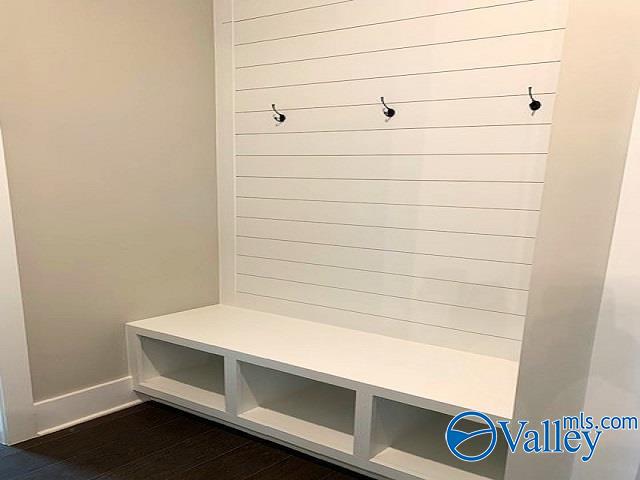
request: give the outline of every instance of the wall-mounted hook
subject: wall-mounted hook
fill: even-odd
[[[387,117],[387,121],[394,117],[396,113],[396,110],[387,106],[385,102],[384,97],[381,97],[381,102],[384,108],[383,109],[383,114]]]
[[[272,104],[272,109],[275,113],[275,115],[273,115],[274,120],[280,124],[285,122],[286,118],[286,116],[278,111],[276,108],[275,104]]]
[[[529,96],[531,100],[531,102],[529,106],[532,111],[532,116],[542,107],[542,103],[534,98],[532,91],[533,87],[529,86]]]

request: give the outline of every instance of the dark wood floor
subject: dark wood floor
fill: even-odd
[[[361,480],[365,478],[276,445],[223,426],[160,404],[150,402],[12,447],[0,447],[0,480],[140,480],[144,479],[219,480]]]

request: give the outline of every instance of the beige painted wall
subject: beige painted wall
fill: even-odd
[[[213,44],[211,0],[0,0],[0,124],[3,130],[16,235],[35,397],[40,400],[127,375],[122,323],[133,320],[217,302],[217,251],[214,140]]]

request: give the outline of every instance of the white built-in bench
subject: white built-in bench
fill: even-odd
[[[452,480],[499,479],[503,477],[506,451],[502,446],[483,463],[460,463],[447,449],[443,435],[451,416],[466,410],[480,411],[496,418],[512,418],[518,369],[516,362],[266,313],[223,305],[216,305],[130,323],[127,327],[130,361],[136,390],[157,399],[227,423],[243,429],[382,478]]]

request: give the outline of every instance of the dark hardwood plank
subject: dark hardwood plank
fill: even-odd
[[[213,429],[184,441],[176,444],[166,444],[165,448],[128,464],[114,469],[99,477],[99,480],[132,480],[155,479],[153,480],[183,478],[182,472],[208,461],[213,461],[222,455],[251,442],[250,438],[244,435],[238,434],[219,426],[214,423],[210,423]]]
[[[116,419],[127,416],[148,408],[153,408],[158,405],[153,402],[147,402],[104,416],[49,434],[31,439],[12,446],[8,446],[0,445],[0,458],[20,451],[27,450],[36,446],[53,441],[72,434],[107,423]],[[163,408],[169,409],[168,406]]]
[[[336,470],[331,473],[326,477],[321,480],[370,480],[369,478],[359,474],[345,470],[339,469],[341,470]]]
[[[138,405],[104,416],[48,434],[44,436],[34,438],[18,444],[13,447],[19,449],[26,450],[51,441],[58,440],[63,437],[75,434],[84,430],[90,429],[129,415],[151,408],[158,408],[168,410],[172,408],[152,402],[145,402]]]
[[[283,461],[257,473],[247,478],[246,480],[323,480],[332,472],[331,468],[327,465],[301,455],[299,456],[292,456]]]
[[[184,414],[176,410],[158,406],[153,406],[93,427],[81,430],[73,434],[42,443],[24,449],[16,448],[11,454],[4,456],[0,462],[0,480],[12,480],[17,477],[48,465],[62,461],[85,451],[95,449],[108,444],[123,434],[136,435],[143,434],[149,429],[175,419]]]
[[[251,476],[285,460],[290,456],[289,452],[262,442],[253,441],[216,459],[211,460],[184,472],[180,476],[180,480],[244,480]]]
[[[14,449],[11,447],[3,445],[0,445],[0,459],[4,456],[14,453]]]
[[[154,402],[149,402],[138,406],[11,447],[0,448],[0,480],[267,480],[367,480],[364,477],[297,452],[251,436],[236,430]]]
[[[127,432],[115,438],[109,443],[92,450],[88,450],[57,463],[48,465],[24,476],[19,477],[19,480],[89,480],[155,452],[167,449],[167,447],[215,429],[215,425],[198,417],[180,417],[136,435],[135,432]]]

